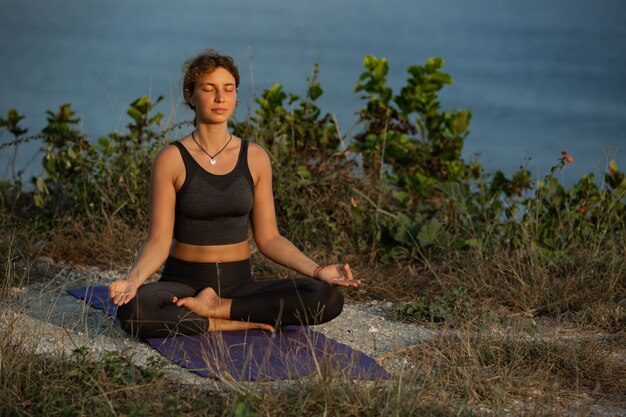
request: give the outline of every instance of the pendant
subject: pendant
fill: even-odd
[[[209,161],[211,165],[215,165],[216,164],[216,160],[213,158],[211,158],[210,161]]]

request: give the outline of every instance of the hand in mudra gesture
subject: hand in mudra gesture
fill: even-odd
[[[356,286],[360,285],[360,280],[354,279],[350,266],[347,264],[337,264],[325,266],[317,271],[315,278],[334,286]]]
[[[109,296],[113,304],[120,306],[125,304],[134,298],[137,292],[137,286],[126,280],[118,280],[109,285]]]

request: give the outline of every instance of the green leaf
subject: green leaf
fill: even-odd
[[[446,73],[436,73],[431,76],[430,81],[432,82],[436,82],[437,86],[437,89],[441,88],[441,85],[446,84],[450,84],[452,83],[452,79],[450,75]]]
[[[438,219],[432,219],[430,222],[422,226],[418,234],[417,238],[419,242],[422,246],[427,246],[435,244],[442,242],[445,238],[446,233]]]
[[[310,171],[305,167],[304,166],[300,166],[299,168],[298,166],[297,172],[298,176],[302,179],[310,179],[311,175]]]
[[[142,114],[138,109],[134,107],[130,107],[127,113],[130,117],[136,121],[136,122],[141,120],[142,116]]]
[[[312,85],[311,86],[309,90],[309,96],[313,102],[314,101],[317,100],[323,93],[323,88],[322,90],[320,83],[316,83]]]
[[[388,71],[388,63],[386,59],[382,57],[377,64],[375,69],[374,74],[378,80],[383,80],[386,75],[387,75]]]
[[[425,68],[428,73],[432,73],[437,71],[445,65],[445,62],[442,58],[438,57],[432,57],[427,60],[425,64]]]
[[[38,194],[34,196],[34,202],[37,208],[43,208],[45,205],[45,200],[43,195],[39,194]]]
[[[471,116],[471,111],[472,110],[468,109],[464,111],[459,111],[455,114],[452,125],[455,135],[461,135],[468,129]]]
[[[375,67],[378,61],[378,60],[375,56],[371,55],[366,55],[364,58],[363,64],[366,69],[371,70]]]
[[[467,247],[476,248],[481,248],[482,246],[482,244],[480,240],[473,238],[472,239],[468,239],[464,242]]]
[[[394,191],[393,191],[392,195],[394,199],[396,199],[400,204],[405,205],[408,200],[408,193],[404,191],[398,190]]]
[[[39,192],[45,194],[49,194],[49,191],[47,187],[44,179],[42,176],[38,176],[36,179],[36,187],[38,191]]]
[[[389,264],[389,263],[397,261],[407,257],[409,253],[405,247],[401,246],[395,246],[388,252],[381,257],[381,261],[385,264]]]
[[[106,137],[100,137],[98,140],[99,144],[104,148],[106,148],[110,146],[110,142],[108,138]]]
[[[159,112],[148,121],[148,124],[159,124],[163,116],[163,114]]]

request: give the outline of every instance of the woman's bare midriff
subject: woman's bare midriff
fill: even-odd
[[[206,263],[221,262],[232,262],[244,260],[250,258],[250,247],[248,241],[233,244],[221,245],[211,245],[207,246],[186,244],[174,240],[170,250],[170,256],[177,259],[190,262]]]

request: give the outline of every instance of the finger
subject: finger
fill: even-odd
[[[344,270],[347,278],[349,280],[353,280],[353,276],[352,272],[348,263],[347,262],[344,266]]]
[[[130,299],[129,298],[129,294],[125,293],[120,293],[118,297],[118,305],[122,305],[127,304]]]
[[[263,323],[248,322],[248,328],[251,329],[258,329],[270,331],[271,333],[275,333],[275,328],[271,325]]]
[[[121,305],[122,298],[122,294],[119,294],[119,293],[114,296],[113,301],[114,304],[119,306],[120,305]]]
[[[352,279],[345,279],[343,280],[342,280],[340,285],[347,286],[357,286],[361,284],[361,282],[360,280]]]
[[[336,264],[332,266],[336,272],[336,277],[333,279],[343,279],[345,275],[344,266],[345,265],[340,264]]]
[[[120,305],[124,305],[127,304],[130,300],[130,295],[128,294],[123,294],[120,301]]]
[[[350,281],[343,279],[338,279],[333,282],[333,285],[342,286],[354,286],[359,285],[354,281]]]
[[[272,326],[268,324],[264,324],[260,327],[264,330],[270,331],[271,333],[275,333],[276,331],[276,329]]]
[[[180,307],[183,306],[185,306],[186,308],[187,301],[189,297],[186,297],[178,299],[177,297],[173,297],[173,303]]]

